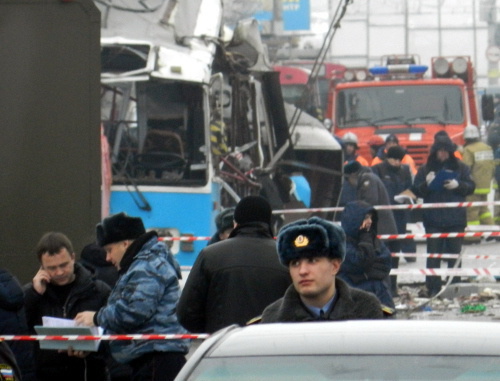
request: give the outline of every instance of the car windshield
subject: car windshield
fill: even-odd
[[[326,355],[306,356],[297,356],[235,357],[207,358],[202,361],[187,380],[236,380],[240,381],[271,380],[275,381],[312,380],[316,381],[327,380],[469,380],[500,380],[500,356],[470,356],[414,355],[410,356],[334,355]]]
[[[382,120],[384,125],[435,123],[446,124],[457,124],[462,123],[464,118],[463,100],[459,86],[431,85],[417,85],[415,86],[378,86],[346,89],[339,92],[336,104],[336,111],[337,125],[341,128],[349,128],[370,125],[380,125]]]

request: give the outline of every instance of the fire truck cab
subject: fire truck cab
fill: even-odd
[[[311,70],[305,68],[294,66],[276,65],[272,68],[280,74],[280,83],[284,101],[294,105],[312,116],[321,120],[323,119],[323,113],[321,103],[319,85],[317,79],[313,80],[310,80]]]
[[[332,134],[341,137],[348,132],[356,133],[359,141],[359,153],[368,160],[372,160],[366,143],[372,135],[379,135],[384,139],[390,134],[397,135],[400,145],[406,148],[418,167],[426,161],[435,134],[443,129],[458,146],[463,145],[463,131],[468,124],[478,125],[478,109],[474,89],[473,65],[469,57],[434,57],[431,62],[431,78],[425,77],[428,67],[420,64],[417,56],[384,56],[382,60],[383,64],[366,70],[346,71],[346,80],[331,87],[328,108],[328,116],[332,121]]]
[[[311,72],[318,72],[315,81],[317,82],[321,107],[321,108],[326,115],[328,100],[328,94],[331,82],[336,82],[343,80],[346,67],[341,64],[330,62],[323,62],[319,63],[312,60],[307,60],[297,59],[295,60],[286,60],[281,62],[282,67],[296,67],[308,70]],[[284,77],[279,79],[283,81]]]

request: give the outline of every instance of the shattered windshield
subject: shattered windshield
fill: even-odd
[[[348,89],[340,91],[336,101],[336,117],[338,127],[343,128],[359,127],[369,125],[375,126],[386,125],[397,125],[404,124],[409,126],[426,123],[453,124],[463,123],[464,117],[463,100],[461,91],[458,86],[432,85],[419,85],[417,86],[388,86],[382,87],[378,86]]]
[[[101,118],[109,146],[114,184],[163,185],[185,185],[200,186],[207,182],[208,159],[203,112],[203,90],[201,86],[157,80],[153,81],[117,83],[102,86],[101,99]]]

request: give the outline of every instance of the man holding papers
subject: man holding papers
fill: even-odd
[[[86,310],[91,310],[95,311],[105,305],[111,289],[103,282],[95,280],[91,277],[91,273],[82,266],[75,262],[75,255],[71,242],[64,234],[57,232],[51,232],[44,235],[40,240],[36,248],[36,253],[40,263],[40,268],[34,277],[32,282],[24,286],[26,314],[28,326],[32,331],[35,326],[42,325],[42,317],[47,316],[72,319],[80,312]],[[40,350],[38,344],[35,356],[38,381],[61,381],[108,380],[107,370],[102,352],[90,353],[70,350],[66,351],[46,350]]]
[[[105,249],[107,254],[106,260],[114,264],[119,271],[120,276],[109,298],[107,305],[96,313],[88,311],[79,313],[75,319],[78,324],[90,326],[94,325],[103,327],[108,334],[182,334],[186,333],[177,320],[176,307],[180,294],[179,280],[181,276],[180,267],[164,242],[158,241],[158,234],[154,231],[146,233],[142,220],[120,213],[106,218],[97,225],[97,243]],[[173,380],[185,362],[185,356],[189,348],[189,342],[185,340],[135,340],[131,341],[110,341],[111,354],[118,362],[130,364],[132,369],[132,379],[144,381],[153,380]]]

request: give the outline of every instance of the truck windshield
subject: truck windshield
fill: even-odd
[[[287,85],[281,85],[283,97],[286,102],[293,104],[298,104],[301,100],[306,90],[306,85],[302,84],[295,84],[291,85],[287,84]]]
[[[378,86],[346,89],[339,91],[336,103],[336,121],[338,127],[345,128],[360,127],[370,125],[376,127],[382,125],[411,125],[435,123],[444,124],[459,124],[464,122],[464,106],[461,90],[458,86],[434,85],[427,85],[399,86]]]

